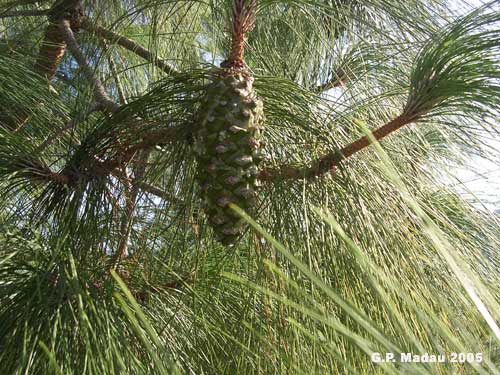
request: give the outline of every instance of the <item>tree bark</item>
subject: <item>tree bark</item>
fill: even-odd
[[[334,172],[336,167],[344,160],[367,147],[371,144],[371,140],[369,136],[364,136],[341,149],[339,151],[330,153],[316,160],[309,167],[301,168],[286,166],[279,169],[265,169],[259,173],[259,179],[264,182],[273,182],[278,180],[299,179],[317,177],[330,172]],[[412,116],[400,115],[386,124],[373,131],[372,136],[377,140],[381,139],[404,126],[416,120],[418,117]]]
[[[176,69],[163,60],[156,57],[153,53],[134,41],[104,28],[86,20],[83,24],[82,28],[112,43],[115,43],[132,52],[141,57],[147,61],[152,63],[166,73],[172,75],[180,73]]]

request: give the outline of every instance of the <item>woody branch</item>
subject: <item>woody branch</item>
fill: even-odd
[[[336,167],[340,165],[345,160],[366,148],[372,143],[369,136],[364,136],[349,144],[336,152],[331,152],[312,162],[310,166],[306,167],[297,167],[285,166],[276,169],[268,168],[260,172],[259,179],[264,182],[274,182],[280,180],[306,179],[323,175],[329,173],[334,172]],[[372,137],[377,140],[381,139],[396,131],[406,125],[419,119],[420,115],[402,114],[384,125],[378,128],[372,132]]]

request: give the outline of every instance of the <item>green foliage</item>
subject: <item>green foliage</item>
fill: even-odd
[[[425,114],[430,111],[432,115],[449,114],[473,116],[477,119],[496,115],[499,102],[500,87],[498,82],[499,78],[498,56],[500,45],[500,34],[496,26],[500,20],[499,8],[494,4],[488,4],[469,14],[451,25],[428,44],[418,58],[412,71],[410,96],[404,112],[410,114]]]
[[[5,374],[328,374],[499,374],[500,228],[498,218],[469,204],[439,178],[450,165],[463,165],[472,154],[481,154],[498,163],[498,152],[482,147],[485,137],[498,137],[499,22],[498,0],[459,17],[442,1],[259,1],[256,28],[249,36],[245,59],[255,78],[254,87],[264,106],[265,168],[304,167],[401,115],[416,116],[420,121],[385,138],[381,146],[376,144],[346,160],[333,174],[307,180],[279,181],[262,185],[252,219],[240,212],[251,225],[240,242],[230,250],[218,244],[200,204],[192,139],[197,116],[216,64],[225,58],[230,42],[226,19],[229,1],[91,0],[83,1],[89,20],[136,41],[180,72],[170,75],[129,50],[84,31],[75,34],[85,57],[112,99],[122,105],[114,114],[95,110],[92,85],[68,52],[51,83],[31,72],[47,20],[43,17],[1,17],[2,11],[47,9],[49,1],[11,1],[0,5],[0,119],[27,109],[29,118],[17,132],[0,129],[0,366]],[[483,352],[482,363],[388,363],[377,365],[369,359],[372,352],[420,353]],[[124,147],[138,152],[133,162],[112,171],[95,170],[96,160],[113,162],[123,157]],[[125,249],[125,258],[117,260],[118,249]],[[64,184],[54,176],[70,176]]]

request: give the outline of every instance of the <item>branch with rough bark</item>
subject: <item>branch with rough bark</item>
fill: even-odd
[[[131,187],[131,192],[137,197],[139,190],[149,193],[161,199],[177,204],[185,204],[182,200],[167,192],[143,181],[143,176],[139,169],[133,179],[124,175],[123,171],[117,169],[109,170],[104,164],[96,162],[92,170],[88,170],[85,174],[77,170],[68,171],[63,169],[61,172],[56,172],[42,162],[26,155],[11,162],[17,172],[16,176],[26,178],[34,184],[39,184],[54,183],[67,186],[75,186],[87,179],[89,179],[112,175],[121,181],[127,180]]]
[[[259,179],[264,182],[274,182],[280,180],[305,179],[316,177],[329,173],[334,172],[336,167],[340,165],[343,161],[369,146],[372,143],[370,137],[364,136],[344,147],[336,152],[331,152],[316,160],[310,166],[301,168],[289,166],[284,166],[277,169],[268,168],[261,171],[259,175]],[[378,128],[371,133],[374,139],[379,140],[408,124],[418,119],[418,116],[404,114],[397,117],[386,124]]]
[[[102,83],[96,75],[95,75],[93,70],[88,63],[75,38],[69,21],[64,19],[60,21],[58,29],[62,39],[66,43],[68,48],[82,69],[88,80],[92,83],[94,91],[94,98],[98,104],[102,105],[108,112],[116,112],[120,107],[120,105],[112,100],[106,92]]]
[[[33,70],[48,79],[51,79],[54,75],[57,68],[65,53],[66,45],[62,37],[56,24],[50,23],[45,32],[43,41]]]
[[[0,13],[0,19],[5,18],[23,17],[44,16],[48,15],[50,11],[51,10],[48,9],[44,10],[26,10],[12,11],[8,11]]]
[[[82,28],[91,33],[95,34],[95,35],[112,43],[115,43],[141,57],[147,61],[152,63],[163,71],[168,74],[174,75],[180,73],[175,68],[163,60],[157,57],[150,51],[134,41],[105,28],[94,24],[87,20],[83,23]]]
[[[119,110],[121,106],[113,101],[106,92],[102,82],[98,79],[93,70],[88,63],[71,30],[71,26],[67,20],[62,20],[59,25],[61,34],[69,49],[88,79],[92,84],[94,88],[94,97],[97,103],[102,106],[108,111],[113,113]],[[169,139],[177,138],[179,134],[182,134],[182,129],[176,128],[171,128],[154,131],[145,135],[140,143],[130,146],[122,145],[121,151],[116,158],[102,162],[97,166],[100,171],[103,167],[111,173],[116,169],[120,168],[129,162],[137,151],[151,148],[160,142]],[[143,123],[143,120],[136,118],[133,122]]]
[[[58,25],[61,20],[66,20],[70,28],[76,31],[80,28],[83,17],[83,9],[80,0],[65,0],[63,1],[56,1],[52,8],[47,13],[49,16],[49,24],[46,29],[44,38],[34,67],[34,71],[50,80],[55,74],[57,68],[65,53],[66,45],[60,29]]]
[[[112,113],[117,111],[121,106],[111,99],[106,92],[102,83],[97,77],[88,62],[77,42],[73,32],[84,24],[86,28],[102,38],[118,44],[153,63],[169,74],[175,74],[179,72],[162,60],[157,58],[148,50],[131,40],[98,26],[93,26],[88,21],[84,23],[83,12],[79,0],[63,0],[55,3],[48,13],[51,21],[46,30],[44,39],[33,70],[49,79],[54,76],[58,66],[67,49],[69,49],[85,75],[94,88],[94,96],[98,107]],[[17,131],[27,120],[29,116],[26,111],[20,110],[20,114],[14,119],[2,119],[11,130]],[[127,159],[137,150],[153,146],[157,144],[156,140],[152,142],[152,137],[145,137],[145,139],[137,145],[133,146],[133,150],[125,149],[119,159]],[[164,130],[154,132],[153,138],[158,137],[164,141],[168,141],[164,135]],[[71,120],[62,132],[65,132],[73,128],[76,122]],[[43,149],[55,140],[51,139],[44,143]],[[111,171],[116,162],[110,162]],[[168,128],[167,133],[175,133]]]
[[[59,24],[59,32],[67,46],[87,78],[92,84],[94,91],[94,98],[98,108],[103,108],[108,112],[113,113],[118,111],[121,106],[110,98],[105,89],[102,83],[95,74],[88,62],[76,40],[68,20],[62,19]],[[119,168],[131,160],[136,151],[143,149],[152,147],[160,140],[165,140],[176,133],[177,129],[167,129],[154,132],[144,137],[142,141],[135,145],[129,147],[123,145],[121,154],[114,160],[105,161],[96,166],[100,171],[103,167],[111,173],[114,169]],[[65,127],[64,132],[72,128],[76,122],[72,121]],[[143,123],[142,119],[134,119],[135,122]]]
[[[308,167],[303,167],[283,166],[279,168],[266,168],[259,173],[259,180],[266,183],[270,183],[285,180],[307,179],[324,175],[332,172],[346,159],[368,147],[371,143],[370,137],[364,136],[342,148],[336,152],[329,153],[314,161]],[[87,172],[96,177],[102,176],[107,174],[120,175],[118,171],[125,161],[130,160],[131,156],[137,151],[150,148],[163,139],[167,139],[171,136],[179,133],[179,129],[175,128],[169,128],[153,132],[141,142],[129,147],[124,153],[112,159],[104,161],[97,161],[93,168]],[[417,115],[401,115],[373,131],[372,136],[377,140],[381,139],[403,127],[419,119]],[[163,199],[171,200],[171,195],[151,186],[138,181],[133,183],[138,184],[140,188]],[[63,173],[53,173],[49,175],[55,181],[66,184],[71,184],[72,179]]]
[[[179,74],[179,71],[162,59],[157,57],[149,50],[132,40],[117,33],[97,25],[86,19],[82,15],[78,22],[78,28],[81,28],[99,37],[112,43],[115,43],[141,57],[147,61],[152,63],[166,73],[172,75]],[[64,11],[68,12],[73,6],[75,9],[80,6],[80,0],[66,0],[51,9],[47,10],[40,10],[12,11],[0,13],[0,18],[14,17],[19,16],[37,16],[52,15],[52,20],[58,20],[53,15]],[[53,51],[57,51],[64,48],[57,32],[57,25],[54,24],[47,28],[45,41],[47,46],[53,45]],[[45,53],[40,53],[40,57],[47,57],[39,62],[51,65],[46,68],[51,71],[56,70],[50,68],[57,65],[58,61],[55,57],[61,55],[61,57],[65,54],[53,52],[51,54]],[[70,27],[75,30],[75,23]],[[41,68],[44,65],[40,64]]]
[[[174,127],[152,130],[148,132],[144,132],[144,125],[149,125],[146,121],[139,119],[134,119],[129,126],[140,125],[137,132],[143,134],[141,138],[137,143],[128,144],[125,139],[119,146],[119,150],[114,156],[110,156],[108,159],[102,160],[95,156],[91,158],[90,163],[84,166],[77,166],[67,171],[64,170],[59,173],[54,172],[44,173],[44,179],[48,181],[52,180],[67,185],[76,185],[84,179],[89,179],[102,177],[108,175],[113,175],[119,178],[123,178],[121,171],[123,167],[127,165],[135,154],[140,151],[148,152],[159,143],[168,143],[180,139],[185,138],[186,131],[186,127]],[[71,129],[83,118],[98,109],[94,106],[88,112],[69,121],[63,129],[55,136],[49,138],[37,148],[36,154],[40,153],[52,144],[58,137]],[[172,195],[164,192],[157,188],[138,180],[134,180],[133,185],[138,185],[141,189],[159,197],[163,199],[172,200]],[[79,170],[85,167],[85,174]]]
[[[125,211],[121,219],[120,232],[120,238],[116,252],[111,267],[116,268],[120,262],[128,253],[128,246],[132,230],[132,226],[135,215],[135,211],[139,190],[139,185],[130,183],[126,169],[123,171],[125,179],[123,179],[125,200]],[[134,166],[133,171],[135,180],[142,180],[146,171],[146,164],[150,155],[150,150],[145,150],[138,156],[138,164]]]

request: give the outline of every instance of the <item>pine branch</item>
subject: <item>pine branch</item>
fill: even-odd
[[[132,196],[136,199],[140,190],[144,191],[164,200],[181,205],[185,205],[182,200],[169,193],[159,188],[142,181],[145,173],[146,163],[139,162],[136,170],[136,174],[132,180],[122,172],[123,170],[110,167],[111,163],[106,163],[96,159],[94,164],[85,173],[73,168],[66,168],[59,172],[56,172],[42,162],[29,156],[22,156],[11,162],[12,170],[18,178],[25,178],[33,183],[37,184],[54,183],[71,187],[76,186],[91,179],[112,175],[119,179],[122,183],[126,181],[130,184]],[[147,155],[150,152],[147,150],[143,152]]]
[[[4,18],[23,17],[44,16],[48,15],[50,11],[51,10],[47,9],[45,10],[26,10],[12,11],[0,13],[0,19]]]
[[[83,29],[113,43],[115,43],[141,57],[147,61],[152,63],[166,73],[172,75],[178,74],[180,72],[164,60],[157,57],[150,51],[139,44],[132,40],[105,28],[94,24],[86,19],[82,26]]]
[[[62,20],[59,24],[59,30],[62,38],[66,43],[72,54],[82,69],[88,80],[92,83],[94,90],[94,97],[97,103],[103,106],[108,111],[112,113],[117,111],[121,106],[113,101],[106,92],[102,83],[94,73],[94,71],[88,63],[75,38],[69,20]]]
[[[339,70],[331,79],[324,83],[319,85],[311,90],[314,92],[319,93],[320,93],[324,92],[333,88],[335,88],[345,86],[346,82],[347,82],[348,78],[347,74],[342,70]]]
[[[104,86],[88,63],[72,32],[69,22],[66,20],[62,20],[59,26],[61,34],[69,49],[82,70],[94,87],[94,96],[98,107],[102,107],[107,111],[113,113],[119,110],[121,106],[113,101],[106,92]],[[168,138],[174,138],[179,131],[178,127],[154,132],[145,136],[142,142],[129,147],[122,145],[122,151],[115,159],[101,162],[96,167],[99,171],[98,175],[102,175],[102,169],[108,170],[110,174],[115,168],[119,168],[130,161],[133,156],[137,151],[155,146],[159,142],[166,142]],[[63,133],[73,128],[76,122],[71,120],[63,130]],[[45,148],[51,143],[46,141],[42,146]],[[140,118],[134,121],[143,122]]]
[[[161,189],[152,185],[143,182],[139,180],[133,180],[132,184],[142,190],[166,201],[174,203],[181,205],[185,205],[185,202],[171,194],[172,193],[168,193]]]
[[[125,190],[124,192],[125,200],[125,210],[120,228],[120,239],[117,251],[116,252],[113,263],[113,268],[116,268],[122,258],[127,255],[129,242],[132,229],[133,220],[135,216],[135,211],[139,190],[139,185],[131,183],[127,175],[127,172],[125,168],[124,173],[125,180],[123,181]],[[141,181],[146,171],[146,165],[150,155],[150,150],[144,150],[140,155],[138,159],[138,165],[136,165],[133,171],[135,180]]]
[[[67,20],[62,20],[59,25],[61,34],[69,49],[87,77],[92,82],[94,89],[94,96],[97,103],[102,106],[108,111],[112,113],[116,112],[121,106],[113,101],[106,92],[102,83],[89,65],[74,36],[71,26]],[[145,136],[143,141],[129,147],[125,145],[121,145],[121,151],[115,158],[104,161],[98,161],[96,165],[89,171],[95,171],[97,176],[102,176],[102,171],[107,171],[111,173],[117,169],[119,169],[130,162],[137,151],[150,148],[161,142],[165,142],[167,138],[172,138],[179,134],[179,128],[169,128],[154,132]],[[143,122],[140,118],[134,121]]]
[[[401,115],[371,133],[375,139],[379,140],[406,125],[417,120],[434,116],[463,114],[470,118],[477,118],[480,122],[489,116],[498,117],[500,87],[498,80],[500,73],[498,62],[498,52],[500,48],[500,32],[497,27],[500,17],[499,12],[491,11],[487,5],[449,25],[447,31],[430,40],[418,57],[412,72],[409,96]],[[370,138],[365,136],[336,152],[327,154],[312,163],[310,167],[300,168],[287,166],[277,169],[264,169],[258,177],[263,181],[310,178],[322,175],[332,171],[344,160],[370,145]]]
[[[124,139],[121,143],[118,152],[112,157],[104,161],[93,158],[94,165],[89,168],[88,172],[90,176],[101,177],[106,174],[114,174],[125,165],[129,163],[137,152],[144,150],[149,150],[159,144],[169,143],[184,138],[188,127],[182,126],[177,126],[164,129],[154,130],[149,132],[145,132],[141,141],[133,144],[128,144]],[[139,124],[146,124],[148,123],[140,119],[134,120]]]
[[[140,142],[130,145],[124,143],[120,144],[120,148],[117,154],[105,160],[101,160],[95,155],[92,157],[89,164],[69,167],[58,173],[44,167],[41,173],[45,176],[43,180],[47,182],[53,181],[63,185],[74,186],[87,182],[93,179],[101,178],[112,175],[122,180],[129,180],[128,176],[124,176],[123,169],[133,158],[136,153],[140,151],[148,152],[155,146],[160,143],[168,143],[178,139],[185,134],[185,127],[173,127],[171,128],[156,130],[145,134]],[[142,182],[140,177],[131,181],[132,185],[161,198],[166,200],[180,202],[180,200],[165,192],[160,189]],[[37,150],[37,153],[45,149],[57,139],[57,137],[47,139]],[[62,130],[60,134],[62,134],[75,126],[80,119],[76,118],[69,122]],[[137,122],[143,122],[139,118]]]
[[[12,169],[16,171],[16,177],[21,178],[25,178],[36,184],[53,182],[60,184],[67,185],[71,183],[71,178],[70,176],[52,171],[49,167],[42,162],[30,156],[24,156],[12,161]]]
[[[91,114],[98,111],[103,110],[99,104],[94,104],[86,111],[78,114],[72,119],[68,121],[64,127],[60,129],[57,133],[49,137],[36,149],[35,154],[40,154],[53,144],[56,140],[75,128],[76,125],[85,119]]]
[[[304,168],[300,168],[285,166],[278,169],[265,169],[259,173],[259,179],[264,182],[273,182],[279,180],[311,178],[320,176],[330,172],[334,172],[335,168],[342,162],[356,153],[368,147],[371,143],[370,137],[364,136],[346,146],[337,152],[330,153],[316,160],[308,167]],[[393,132],[418,119],[418,117],[405,115],[401,115],[382,126],[372,132],[372,136],[377,140],[384,138]]]

